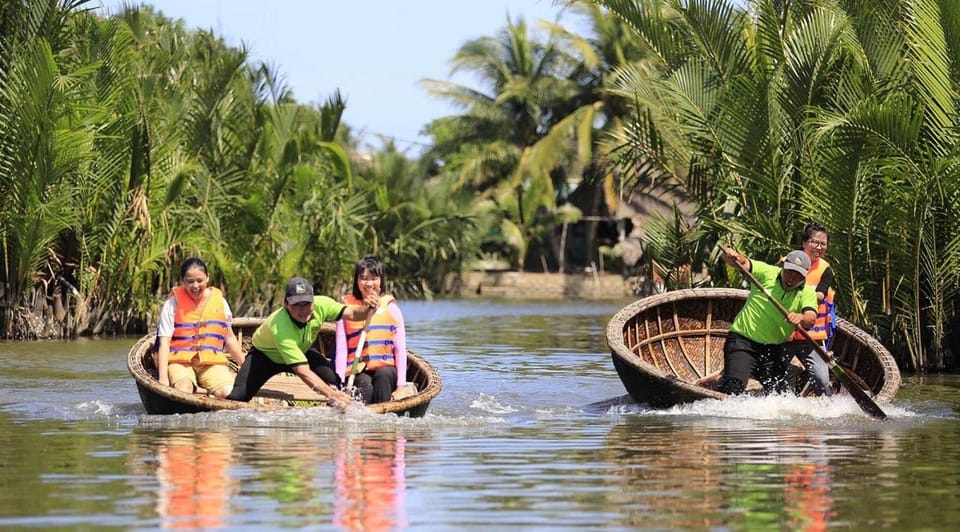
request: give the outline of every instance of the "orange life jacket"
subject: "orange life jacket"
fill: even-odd
[[[377,309],[371,318],[366,337],[361,360],[367,363],[364,371],[373,370],[385,366],[395,366],[394,343],[397,327],[396,321],[391,313],[387,309],[387,305],[395,299],[391,295],[381,296]],[[364,321],[354,321],[344,320],[344,326],[347,342],[346,366],[351,368],[354,358],[359,338],[364,326]],[[343,297],[344,302],[349,305],[362,305],[363,302],[349,294]]]
[[[817,311],[817,318],[814,324],[807,332],[812,340],[823,341],[828,340],[832,335],[834,327],[834,318],[835,314],[834,303],[835,292],[831,286],[825,295],[824,299],[819,303]],[[819,258],[811,267],[806,278],[806,284],[816,289],[821,279],[823,274],[830,265],[825,259]],[[800,341],[805,339],[801,333],[796,331],[790,336],[789,341]]]
[[[170,293],[176,300],[173,334],[170,341],[170,363],[190,364],[199,356],[198,362],[203,365],[228,364],[228,359],[224,354],[226,337],[229,325],[227,321],[223,295],[219,289],[213,288],[202,309],[198,308],[197,304],[182,287],[177,287]]]

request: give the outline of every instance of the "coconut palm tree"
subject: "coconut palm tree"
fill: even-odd
[[[532,37],[523,18],[515,22],[509,16],[506,25],[495,37],[484,37],[466,42],[452,58],[453,72],[468,71],[478,74],[482,86],[480,90],[447,81],[424,80],[424,84],[431,93],[461,106],[467,112],[453,124],[439,120],[428,128],[435,136],[435,146],[426,156],[443,161],[447,172],[455,172],[457,186],[476,191],[489,207],[484,210],[517,250],[513,259],[515,267],[522,268],[529,242],[552,227],[556,200],[553,171],[571,160],[569,153],[560,143],[539,143],[556,120],[555,109],[578,92],[577,84],[568,77],[578,62],[552,41],[544,43]]]
[[[565,26],[544,21],[540,23],[571,56],[577,58],[578,64],[569,76],[580,89],[576,96],[564,101],[554,114],[562,118],[552,125],[543,143],[565,144],[568,150],[575,153],[578,167],[568,178],[582,194],[585,190],[591,197],[592,212],[598,212],[602,204],[609,213],[616,212],[622,198],[628,195],[615,167],[603,163],[611,156],[603,140],[612,135],[623,135],[625,120],[631,118],[629,101],[613,90],[621,67],[635,65],[639,68],[647,68],[654,58],[650,51],[622,19],[595,4],[578,2],[568,2],[567,12],[577,16],[589,26],[586,34],[572,32]],[[585,265],[597,257],[596,233],[599,221],[594,217],[586,222],[586,254],[581,259]],[[633,184],[634,192],[641,193],[658,183],[655,175],[649,175],[641,187]],[[559,196],[571,194],[569,189]]]

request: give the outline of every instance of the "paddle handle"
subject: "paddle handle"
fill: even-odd
[[[738,261],[734,261],[744,276],[767,297],[768,300],[775,306],[785,319],[789,320],[789,312],[771,292],[755,278],[749,270]],[[821,345],[813,339],[803,327],[795,325],[795,329],[808,341],[812,344],[817,352],[825,362],[832,366],[835,365],[831,355],[825,351]]]
[[[843,386],[853,397],[859,406],[868,414],[878,419],[886,419],[886,415],[883,411],[866,393],[858,384],[854,378],[841,366],[834,361],[832,356],[817,342],[813,339],[804,328],[794,325],[795,329],[810,343],[821,358],[829,365],[830,369],[838,378]],[[758,289],[762,292],[771,303],[775,306],[785,319],[789,319],[789,312],[772,294],[767,288],[758,281],[746,267],[737,260],[733,261],[743,275]]]
[[[347,390],[352,390],[355,377],[358,372],[357,369],[361,360],[363,348],[365,344],[368,329],[373,316],[379,309],[379,306],[375,309],[369,309],[368,314],[361,332],[358,341],[354,354],[354,358],[350,370],[346,386]]]

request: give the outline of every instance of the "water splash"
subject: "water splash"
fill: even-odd
[[[498,414],[507,414],[517,412],[518,410],[512,406],[501,404],[494,396],[481,393],[478,398],[471,402],[471,408],[489,413]]]
[[[788,394],[759,397],[749,396],[732,397],[722,400],[704,400],[663,409],[652,408],[647,405],[640,405],[640,414],[645,416],[668,417],[681,416],[708,417],[726,420],[744,420],[749,422],[766,421],[779,421],[825,423],[848,423],[853,421],[883,423],[872,418],[859,407],[851,396],[844,394],[835,395],[831,397],[803,398]],[[908,404],[888,404],[881,407],[888,416],[888,421],[931,416],[929,409],[918,411]]]
[[[81,403],[76,406],[76,410],[82,413],[86,413],[96,417],[104,416],[108,417],[113,416],[118,409],[117,405],[109,404],[99,400],[95,400]]]

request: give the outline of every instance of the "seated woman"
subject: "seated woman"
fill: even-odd
[[[405,330],[403,316],[393,296],[385,294],[385,281],[382,262],[376,257],[368,256],[359,260],[355,266],[352,293],[345,295],[343,299],[346,304],[357,304],[370,294],[375,294],[380,297],[378,308],[368,316],[367,322],[341,319],[337,322],[334,367],[339,384],[347,383],[356,358],[359,357],[354,385],[359,391],[364,404],[374,404],[390,400],[396,390],[406,383],[407,358],[405,343]],[[361,348],[362,352],[356,353],[363,330],[366,330],[365,341]]]
[[[181,286],[174,288],[161,310],[158,324],[156,361],[159,382],[187,393],[192,393],[202,387],[217,397],[226,397],[233,387],[235,375],[229,367],[228,353],[239,365],[243,363],[245,358],[240,345],[231,328],[232,316],[230,308],[219,289],[207,286],[209,278],[206,263],[197,257],[191,257],[183,263],[180,270]]]

